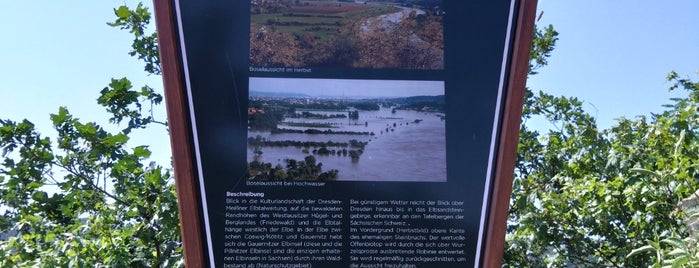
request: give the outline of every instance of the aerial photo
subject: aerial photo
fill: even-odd
[[[250,78],[248,115],[247,178],[253,180],[387,181],[446,181],[445,98],[443,81],[371,80],[282,78]]]
[[[443,16],[447,13],[442,8],[442,0],[281,0],[251,0],[250,45],[250,62],[251,66],[274,67],[335,67],[358,68],[390,68],[435,70],[444,69]]]

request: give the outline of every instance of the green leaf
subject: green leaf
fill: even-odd
[[[116,8],[115,14],[121,19],[126,19],[129,17],[130,13],[129,9],[125,6],[120,6],[117,10]]]
[[[132,210],[130,210],[126,212],[126,216],[131,218],[139,216],[138,215],[138,211]]]
[[[36,189],[44,185],[42,184],[44,183],[42,183],[38,181],[33,181],[35,182],[32,182],[28,184],[27,183],[27,188],[32,189]]]
[[[646,205],[646,209],[652,208],[654,206],[659,202],[657,201],[653,201],[651,202]]]
[[[672,260],[672,267],[674,268],[678,268],[682,267],[690,261],[690,260],[689,256],[685,255],[681,255],[683,256],[678,256],[678,257]]]
[[[662,176],[658,173],[646,169],[640,168],[631,168],[629,171],[638,173],[649,176],[655,178],[661,178]]]
[[[655,251],[656,250],[653,246],[649,245],[646,245],[639,248],[634,249],[625,257],[630,258],[631,258],[637,255],[647,252]]]
[[[119,146],[125,144],[129,139],[129,137],[128,136],[121,133],[105,138],[104,143],[110,146]]]
[[[75,126],[78,131],[82,134],[88,137],[94,136],[95,135],[97,131],[93,123],[82,124],[80,123],[75,123]]]
[[[151,153],[151,152],[148,148],[148,146],[139,146],[135,148],[134,149],[134,155],[140,158],[146,158],[150,157]]]
[[[676,248],[685,249],[687,248],[687,246],[685,242],[678,238],[673,237],[671,238],[667,238],[660,241],[662,242],[671,245]]]
[[[680,256],[687,255],[687,251],[681,248],[676,248],[674,249],[668,253],[666,254],[673,256]]]
[[[37,191],[32,194],[32,199],[38,202],[45,202],[48,198],[48,196],[46,192],[41,191]]]
[[[68,110],[64,107],[60,107],[58,113],[56,114],[51,114],[50,117],[55,127],[56,126],[57,126],[69,119]]]

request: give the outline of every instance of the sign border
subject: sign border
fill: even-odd
[[[495,166],[495,175],[492,182],[490,204],[490,212],[488,216],[482,267],[501,267],[504,250],[505,237],[507,228],[507,217],[509,210],[510,196],[511,196],[519,134],[526,82],[529,71],[529,64],[537,5],[538,0],[521,0],[519,4],[513,43],[508,80],[507,92],[505,98],[503,116],[500,128],[501,133],[498,147],[497,160]]]
[[[204,267],[206,261],[201,230],[199,196],[197,192],[197,184],[193,158],[193,142],[187,100],[184,89],[183,76],[179,54],[178,32],[175,22],[175,8],[171,0],[153,0],[158,38],[158,42],[168,119],[168,125],[173,158],[175,180],[178,197],[178,206],[183,249],[186,267]]]

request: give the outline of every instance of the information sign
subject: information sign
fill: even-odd
[[[217,267],[461,267],[498,265],[501,257],[524,83],[536,1],[507,0],[351,0],[176,0],[155,2],[182,223],[187,264]]]

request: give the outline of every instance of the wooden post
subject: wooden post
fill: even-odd
[[[507,95],[505,101],[501,131],[501,137],[499,141],[495,173],[488,220],[485,241],[485,247],[483,259],[483,267],[501,267],[504,249],[504,245],[507,226],[507,220],[514,173],[514,166],[516,162],[516,153],[523,106],[525,88],[529,65],[529,60],[536,12],[537,0],[522,0],[519,4],[514,41],[514,46],[512,54],[511,68],[508,79]]]
[[[193,162],[192,138],[188,112],[187,97],[184,93],[183,86],[183,78],[180,67],[179,47],[177,41],[178,31],[174,20],[175,9],[171,0],[154,0],[160,57],[168,119],[168,125],[175,169],[174,173],[176,184],[181,233],[186,267],[203,267],[205,262],[200,221],[195,166]]]

